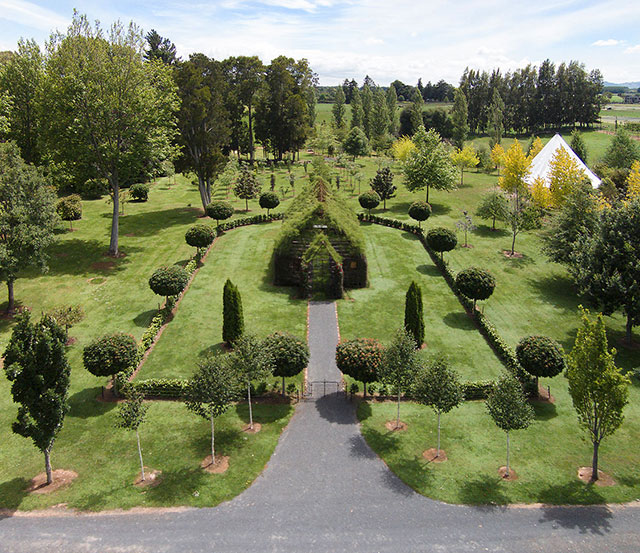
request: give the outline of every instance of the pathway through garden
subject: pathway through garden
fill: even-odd
[[[30,552],[46,551],[208,552],[368,552],[380,551],[396,553],[426,551],[464,552],[475,551],[528,552],[637,552],[640,510],[630,507],[533,507],[519,508],[454,506],[436,502],[415,493],[392,474],[366,444],[359,431],[353,404],[340,395],[328,394],[300,404],[264,472],[248,490],[230,502],[211,509],[189,509],[174,513],[91,515],[63,518],[52,516],[38,518],[16,517],[0,520],[0,551]],[[311,302],[309,380],[334,380],[340,376],[333,357],[338,338],[335,303]]]

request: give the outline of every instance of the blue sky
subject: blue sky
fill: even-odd
[[[383,86],[396,78],[413,85],[421,76],[423,81],[444,79],[456,85],[465,66],[489,70],[498,66],[505,71],[549,58],[554,62],[580,60],[588,69],[599,68],[608,82],[640,81],[640,0],[622,0],[598,2],[568,0],[548,1],[494,0],[423,1],[337,0],[225,0],[211,2],[193,2],[173,0],[87,2],[0,0],[0,50],[14,49],[19,37],[34,38],[43,45],[52,30],[66,30],[74,8],[107,26],[116,19],[133,20],[145,30],[155,29],[176,44],[179,55],[186,57],[193,52],[203,52],[218,59],[233,55],[257,55],[267,62],[281,53],[296,58],[307,57],[320,79],[321,84],[335,84],[347,77],[361,81],[366,73]]]

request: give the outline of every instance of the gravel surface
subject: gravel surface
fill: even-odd
[[[471,551],[581,553],[638,552],[640,509],[632,507],[471,507],[442,504],[418,495],[400,481],[369,448],[360,434],[353,405],[341,395],[330,394],[300,404],[265,471],[247,491],[228,503],[212,509],[188,509],[180,512],[148,514],[88,515],[73,517],[10,517],[0,520],[0,551],[5,552],[181,552],[367,552],[467,552]],[[335,306],[325,303],[312,303],[310,310],[310,379],[335,379],[339,374],[333,362],[333,349],[337,340]]]

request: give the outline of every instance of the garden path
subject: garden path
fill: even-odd
[[[336,552],[394,552],[444,551],[453,553],[475,551],[526,552],[637,552],[639,510],[632,507],[501,507],[493,506],[473,507],[442,504],[419,495],[402,483],[369,448],[360,433],[353,404],[335,393],[299,404],[266,469],[250,488],[232,501],[211,509],[187,509],[177,512],[134,513],[64,517],[10,517],[0,521],[0,551],[35,552],[41,551],[162,552]],[[338,375],[333,355],[338,338],[334,303],[311,302],[309,313],[311,358],[308,378],[334,380]]]

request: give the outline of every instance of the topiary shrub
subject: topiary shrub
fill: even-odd
[[[455,279],[456,286],[461,293],[473,300],[473,309],[475,312],[477,300],[483,300],[489,298],[493,293],[496,284],[495,279],[488,271],[475,267],[471,267],[459,272]]]
[[[548,337],[539,335],[534,335],[523,338],[519,343],[516,349],[516,356],[521,366],[536,379],[536,391],[538,388],[538,377],[554,377],[561,373],[566,367],[564,352],[562,346],[556,341]]]
[[[188,245],[196,248],[196,259],[199,264],[201,255],[200,250],[202,248],[207,248],[213,241],[215,237],[215,232],[213,228],[207,225],[197,224],[190,228],[185,235],[185,239]]]
[[[419,222],[419,226],[421,229],[421,222],[427,220],[430,216],[432,212],[432,208],[427,202],[421,201],[414,201],[410,206],[408,212],[409,216],[413,219]]]
[[[175,265],[167,267],[164,266],[157,269],[149,279],[149,285],[153,292],[159,295],[166,297],[166,305],[169,305],[169,297],[179,295],[187,285],[189,278],[189,274],[181,267]]]
[[[75,194],[58,199],[56,206],[56,210],[61,219],[70,223],[70,229],[73,230],[72,223],[75,220],[80,220],[82,217],[82,201],[80,195]]]
[[[341,342],[336,346],[336,362],[337,366],[341,372],[363,383],[364,389],[364,398],[367,394],[367,384],[376,381],[378,377],[378,369],[382,360],[383,347],[381,343],[374,339],[366,338],[360,338]]]
[[[206,206],[205,211],[206,215],[211,218],[216,220],[218,228],[221,220],[225,220],[231,217],[234,213],[234,209],[232,205],[228,202],[224,201],[214,201]]]
[[[277,207],[280,203],[279,197],[276,193],[272,191],[268,191],[261,194],[259,198],[259,203],[260,207],[267,210],[267,215],[269,215],[269,210]]]
[[[83,359],[84,367],[91,373],[96,376],[114,376],[118,373],[134,365],[137,361],[137,345],[134,337],[128,334],[120,333],[103,336],[95,340],[86,346],[83,351]]]
[[[423,311],[422,292],[420,286],[413,280],[406,294],[405,303],[405,316],[404,323],[406,331],[413,337],[418,350],[424,342],[424,326]]]
[[[442,227],[430,229],[426,236],[427,245],[434,251],[441,253],[441,260],[443,260],[443,252],[447,252],[453,250],[457,244],[457,235],[452,231]]]
[[[141,183],[137,183],[130,186],[129,191],[132,200],[136,202],[145,202],[148,200],[148,196],[150,188],[148,184]]]
[[[228,346],[232,346],[235,341],[241,337],[244,331],[244,322],[241,296],[237,287],[227,278],[223,291],[223,340]]]
[[[285,392],[285,377],[292,377],[300,373],[307,366],[309,358],[309,351],[308,346],[305,342],[294,336],[285,332],[275,332],[264,339],[263,344],[264,348],[272,355],[274,368],[273,375],[282,378],[282,392],[283,396]]]
[[[363,209],[367,209],[371,216],[371,210],[377,207],[381,201],[378,193],[372,190],[363,193],[358,197],[358,201]]]

